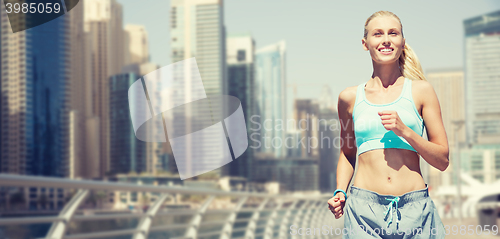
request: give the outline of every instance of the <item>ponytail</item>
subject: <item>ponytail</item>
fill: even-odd
[[[414,80],[422,80],[426,81],[422,68],[417,56],[412,49],[406,42],[405,46],[403,51],[399,59],[399,64],[400,70],[404,77]]]

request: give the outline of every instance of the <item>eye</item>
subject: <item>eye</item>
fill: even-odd
[[[392,32],[391,35],[398,35],[398,33],[394,32]]]
[[[380,34],[382,33],[378,32],[374,34],[375,36],[382,35]]]

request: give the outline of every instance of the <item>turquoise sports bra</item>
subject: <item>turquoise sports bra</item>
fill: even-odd
[[[424,122],[419,114],[412,97],[412,83],[410,79],[405,78],[403,89],[401,95],[393,102],[385,104],[374,104],[368,101],[365,96],[365,86],[367,82],[358,85],[355,103],[353,111],[354,129],[358,155],[371,150],[383,148],[398,148],[405,149],[417,152],[404,138],[396,135],[393,131],[385,129],[381,122],[380,116],[378,115],[378,111],[389,110],[393,110],[397,112],[404,124],[421,136],[423,135]]]

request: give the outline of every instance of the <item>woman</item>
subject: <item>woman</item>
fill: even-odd
[[[433,202],[428,195],[428,189],[422,177],[419,162],[419,154],[432,166],[443,171],[449,166],[447,136],[443,125],[438,99],[432,87],[425,79],[418,59],[405,41],[400,20],[395,14],[387,11],[378,11],[366,20],[362,44],[364,49],[370,52],[373,65],[373,74],[367,82],[356,86],[346,88],[339,95],[338,111],[342,129],[341,133],[342,143],[337,170],[337,189],[332,198],[328,200],[329,208],[337,219],[345,215],[344,222],[343,238],[444,238],[444,228]],[[357,155],[359,163],[356,176],[346,201],[346,191],[354,172]],[[429,141],[422,138],[424,122]]]

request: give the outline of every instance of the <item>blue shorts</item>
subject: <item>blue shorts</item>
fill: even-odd
[[[405,238],[445,238],[445,229],[433,202],[429,196],[427,184],[425,189],[418,190],[406,193],[399,197],[388,195],[381,195],[375,192],[353,186],[350,189],[350,195],[347,199],[344,209],[344,226],[343,239],[352,238]]]

